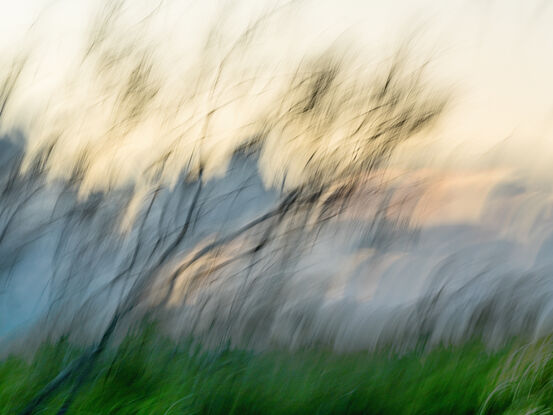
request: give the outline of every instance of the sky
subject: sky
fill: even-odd
[[[414,142],[399,148],[389,174],[401,176],[399,192],[416,189],[418,178],[426,178],[419,205],[410,213],[425,226],[420,245],[405,253],[403,245],[390,252],[390,267],[380,272],[394,295],[410,290],[396,290],[403,278],[418,269],[419,282],[425,282],[452,252],[464,259],[481,255],[486,266],[488,258],[480,243],[502,257],[496,264],[525,268],[542,264],[543,240],[549,241],[552,215],[547,215],[551,192],[536,196],[532,189],[517,193],[518,187],[506,179],[511,169],[531,183],[549,183],[553,167],[552,123],[553,119],[553,6],[542,0],[440,0],[387,0],[221,1],[129,0],[100,54],[83,59],[91,29],[107,3],[91,0],[23,0],[6,2],[0,16],[0,61],[5,69],[28,53],[29,57],[11,105],[3,115],[0,130],[9,134],[14,128],[23,131],[30,157],[55,134],[60,134],[51,174],[66,176],[85,148],[93,162],[81,192],[148,179],[139,175],[168,151],[172,150],[163,179],[173,185],[191,153],[198,159],[207,158],[207,175],[222,175],[233,149],[260,128],[259,120],[283,115],[278,112],[265,114],[266,104],[280,98],[298,66],[333,48],[346,56],[351,85],[381,65],[388,65],[398,46],[407,44],[414,67],[426,63],[428,84],[451,93],[451,100],[440,123]],[[153,58],[152,73],[144,88],[161,88],[139,128],[128,130],[118,123],[118,113],[133,109],[119,107],[123,83],[143,56]],[[261,159],[265,185],[278,183],[284,174],[295,173],[300,182],[310,144],[308,139],[294,148],[280,137],[271,136]],[[233,45],[259,16],[263,16],[245,51]],[[217,83],[217,67],[230,54],[233,60],[220,75],[221,91],[212,92],[207,86]],[[204,141],[205,119],[215,102],[221,106],[210,122],[210,130]],[[348,157],[349,148],[334,147],[331,157]],[[465,306],[462,302],[450,302],[452,316]],[[466,278],[464,261],[452,275]],[[501,194],[489,197],[502,181],[507,184]],[[342,264],[324,250],[321,255],[334,264]],[[406,167],[420,170],[406,177],[400,174]],[[105,76],[97,74],[94,64],[108,68]],[[362,213],[369,204],[361,202],[358,207]],[[143,197],[138,186],[137,201]],[[330,250],[338,245],[331,239]]]
[[[263,22],[263,32],[253,42],[252,51],[237,68],[272,67],[273,73],[290,71],[290,62],[298,62],[307,55],[334,46],[363,57],[367,67],[388,58],[397,45],[409,38],[416,59],[429,60],[429,71],[434,82],[452,91],[452,102],[441,124],[428,135],[425,146],[409,147],[397,157],[407,163],[422,157],[429,163],[440,167],[491,164],[516,166],[539,176],[548,176],[553,149],[551,142],[553,103],[550,93],[553,87],[553,24],[553,9],[547,1],[471,1],[467,0],[367,1],[355,0],[333,1],[170,1],[138,0],[124,7],[124,30],[131,32],[146,19],[147,39],[155,45],[167,77],[178,77],[195,64],[205,47],[207,35],[216,20],[219,31],[213,42],[217,45],[230,45],[251,21],[269,10],[277,11]],[[80,106],[74,96],[61,98],[56,95],[77,63],[89,30],[103,3],[89,0],[24,0],[6,4],[0,20],[0,46],[3,62],[25,50],[32,50],[32,70],[28,70],[17,109],[5,116],[7,125],[30,126],[46,105],[65,100],[70,107]]]

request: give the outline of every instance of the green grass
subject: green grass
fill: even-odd
[[[254,353],[232,350],[213,352],[199,351],[190,346],[180,345],[151,334],[129,337],[117,350],[105,351],[88,375],[69,411],[75,414],[395,414],[529,414],[548,413],[553,406],[553,360],[549,341],[525,347],[510,346],[490,353],[478,342],[452,348],[439,348],[427,353],[415,352],[399,356],[385,353],[359,353],[339,355],[324,351],[277,352]],[[31,363],[15,356],[0,362],[0,414],[16,413],[79,352],[65,341],[54,345],[44,345]],[[40,408],[39,414],[55,414],[76,380],[72,379]]]

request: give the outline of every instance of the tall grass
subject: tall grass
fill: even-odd
[[[451,348],[441,347],[428,352],[412,351],[406,354],[394,354],[387,352],[337,354],[319,349],[292,352],[275,350],[258,353],[230,349],[206,350],[189,343],[176,343],[170,339],[158,336],[156,331],[148,330],[128,336],[120,347],[106,352],[92,369],[87,381],[80,388],[68,413],[79,414],[497,414],[550,413],[553,408],[553,371],[552,346],[548,340],[535,345],[521,347],[514,344],[492,351],[475,342]],[[0,414],[10,414],[20,410],[29,399],[78,352],[66,340],[55,344],[45,344],[30,362],[15,356],[0,363]],[[40,406],[36,413],[55,414],[78,380],[73,378],[67,385],[59,389],[51,399]]]
[[[490,353],[479,343],[397,355],[382,352],[337,354],[330,350],[338,324],[325,331],[315,319],[326,293],[304,286],[305,297],[291,295],[299,290],[293,279],[301,259],[318,241],[322,227],[338,216],[376,170],[385,167],[397,147],[436,124],[445,110],[448,96],[425,79],[424,66],[413,66],[403,48],[388,61],[368,70],[347,54],[333,49],[292,64],[278,80],[273,72],[252,76],[250,46],[271,14],[259,18],[228,44],[194,61],[180,83],[165,78],[156,47],[143,39],[140,32],[120,34],[116,26],[124,1],[115,1],[100,14],[77,67],[53,109],[47,108],[24,140],[0,139],[8,157],[0,165],[0,282],[9,289],[37,271],[17,267],[39,257],[48,265],[40,276],[47,299],[35,319],[35,339],[50,338],[29,361],[15,355],[0,362],[0,413],[164,414],[177,413],[242,414],[370,413],[393,414],[496,413],[550,408],[549,357],[534,360],[531,347],[515,355],[507,348]],[[173,332],[219,345],[213,351],[159,337],[155,330],[124,335],[144,314],[176,328]],[[0,83],[0,123],[8,115],[25,66],[15,61]],[[436,302],[433,297],[405,326],[414,339],[429,328]],[[219,165],[238,167],[219,182],[212,180]],[[226,341],[251,347],[260,353],[219,346]],[[253,197],[241,195],[251,186],[252,179],[262,181]],[[279,333],[289,351],[273,350]],[[373,229],[379,215],[355,226]]]

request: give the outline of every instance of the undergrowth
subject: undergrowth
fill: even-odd
[[[189,344],[178,344],[151,331],[145,334],[130,335],[117,349],[106,350],[84,379],[75,376],[43,403],[38,413],[55,415],[76,382],[83,382],[68,413],[81,414],[495,414],[545,414],[553,407],[553,362],[549,340],[523,347],[510,346],[491,352],[477,342],[449,348],[443,347],[426,352],[412,352],[400,355],[383,352],[336,354],[326,351],[309,350],[293,352],[273,351],[258,353],[227,349],[215,351],[202,350]],[[75,357],[80,351],[65,341],[43,345],[30,362],[14,355],[0,362],[0,414],[18,413],[37,392]]]

